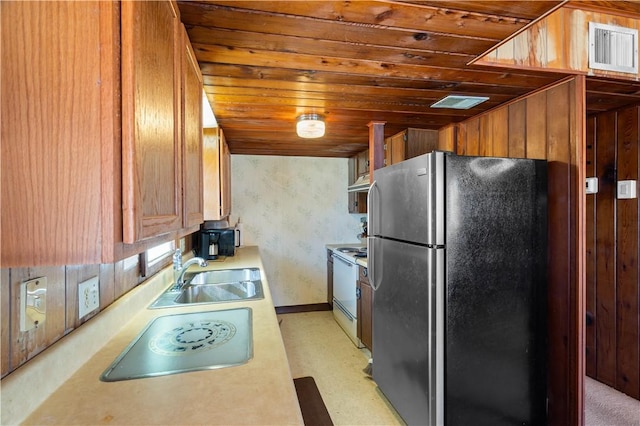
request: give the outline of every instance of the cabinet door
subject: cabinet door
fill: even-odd
[[[218,128],[204,128],[203,158],[204,214],[204,220],[220,220],[229,216],[231,209],[231,198],[230,153],[222,129]]]
[[[117,84],[119,34],[116,30],[119,17],[116,2],[1,2],[2,37],[1,46],[2,140],[0,195],[2,201],[0,263],[3,268],[22,266],[100,263],[111,258],[115,244],[119,243],[120,185],[119,135]],[[8,289],[3,279],[3,292]]]
[[[126,1],[121,3],[122,67],[122,109],[123,189],[123,239],[127,244],[182,228],[181,160],[180,99],[180,82],[179,75],[181,51],[177,42],[179,20],[175,3],[167,1]]]
[[[358,154],[357,155],[357,176],[359,176],[365,174],[369,172],[369,150],[365,150]]]
[[[220,208],[221,214],[221,218],[225,218],[229,216],[231,212],[231,163],[230,152],[222,129],[220,129],[220,183],[221,181],[220,190],[221,194],[220,197],[221,203]]]
[[[182,53],[183,77],[182,94],[183,162],[183,203],[184,207],[183,216],[183,225],[185,228],[200,225],[203,221],[202,148],[202,82],[202,76],[194,53],[184,27],[181,24],[182,42]]]
[[[404,160],[406,155],[405,150],[405,145],[407,138],[407,133],[408,132],[404,131],[397,134],[386,139],[385,161],[385,165],[389,166],[390,165],[395,164]]]

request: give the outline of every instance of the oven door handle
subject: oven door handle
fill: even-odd
[[[337,256],[334,254],[332,254],[333,259],[336,260],[336,259],[341,261],[346,264],[350,267],[352,267],[354,265],[353,263],[346,260],[339,256]]]
[[[334,306],[337,306],[341,312],[345,315],[350,322],[353,322],[355,319],[348,310],[344,307],[342,305],[338,300],[334,298]]]

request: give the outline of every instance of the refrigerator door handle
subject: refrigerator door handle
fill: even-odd
[[[374,221],[375,220],[375,216],[373,212],[374,205],[373,194],[374,190],[378,191],[377,190],[377,181],[374,180],[372,184],[370,185],[367,196],[367,210],[368,218],[367,218],[369,230],[369,235],[377,235],[378,231]]]
[[[377,235],[378,231],[374,221],[376,217],[373,211],[375,206],[373,194],[377,189],[377,181],[374,180],[368,191],[367,201],[367,205],[369,233],[368,242],[368,269],[367,267],[370,283],[373,290],[376,291],[379,286],[375,281],[374,264],[375,260],[374,249],[375,241],[372,236]]]

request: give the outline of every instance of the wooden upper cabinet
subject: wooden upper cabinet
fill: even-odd
[[[385,139],[385,165],[390,165],[430,152],[439,148],[439,132],[436,130],[409,128],[397,134]]]
[[[220,190],[221,208],[221,217],[223,218],[228,217],[231,213],[231,160],[230,151],[223,132],[220,128],[220,146],[221,150],[220,157],[220,168],[221,186]]]
[[[182,139],[180,121],[180,76],[182,51],[177,5],[168,1],[126,1],[121,3],[122,101],[123,242],[132,243],[154,236],[180,229],[183,223],[181,186],[182,180]]]
[[[119,100],[116,95],[119,89],[119,23],[118,4],[114,2],[84,1],[80,2],[1,2],[2,39],[1,44],[1,162],[2,178],[0,182],[2,203],[0,264],[3,268],[23,266],[101,263],[102,259],[113,259],[116,242],[121,241],[121,212]]]
[[[204,210],[204,220],[221,220],[227,218],[231,212],[231,175],[230,152],[224,136],[224,131],[220,128],[204,128],[203,159]]]
[[[183,226],[186,228],[199,225],[203,222],[203,202],[202,147],[203,140],[202,125],[202,93],[203,82],[202,75],[184,26],[181,25],[182,47],[182,76],[183,80],[182,87],[182,118],[183,140]]]
[[[357,176],[358,177],[369,172],[369,151],[368,149],[356,154],[356,158],[357,170],[356,168]]]

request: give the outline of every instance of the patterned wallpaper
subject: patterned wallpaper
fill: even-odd
[[[259,246],[275,306],[286,306],[326,302],[326,244],[358,242],[357,234],[361,232],[360,219],[366,215],[348,213],[347,198],[348,158],[326,158],[232,155],[231,160],[232,213],[230,223],[234,225],[239,216],[243,225],[243,245],[255,245]]]

